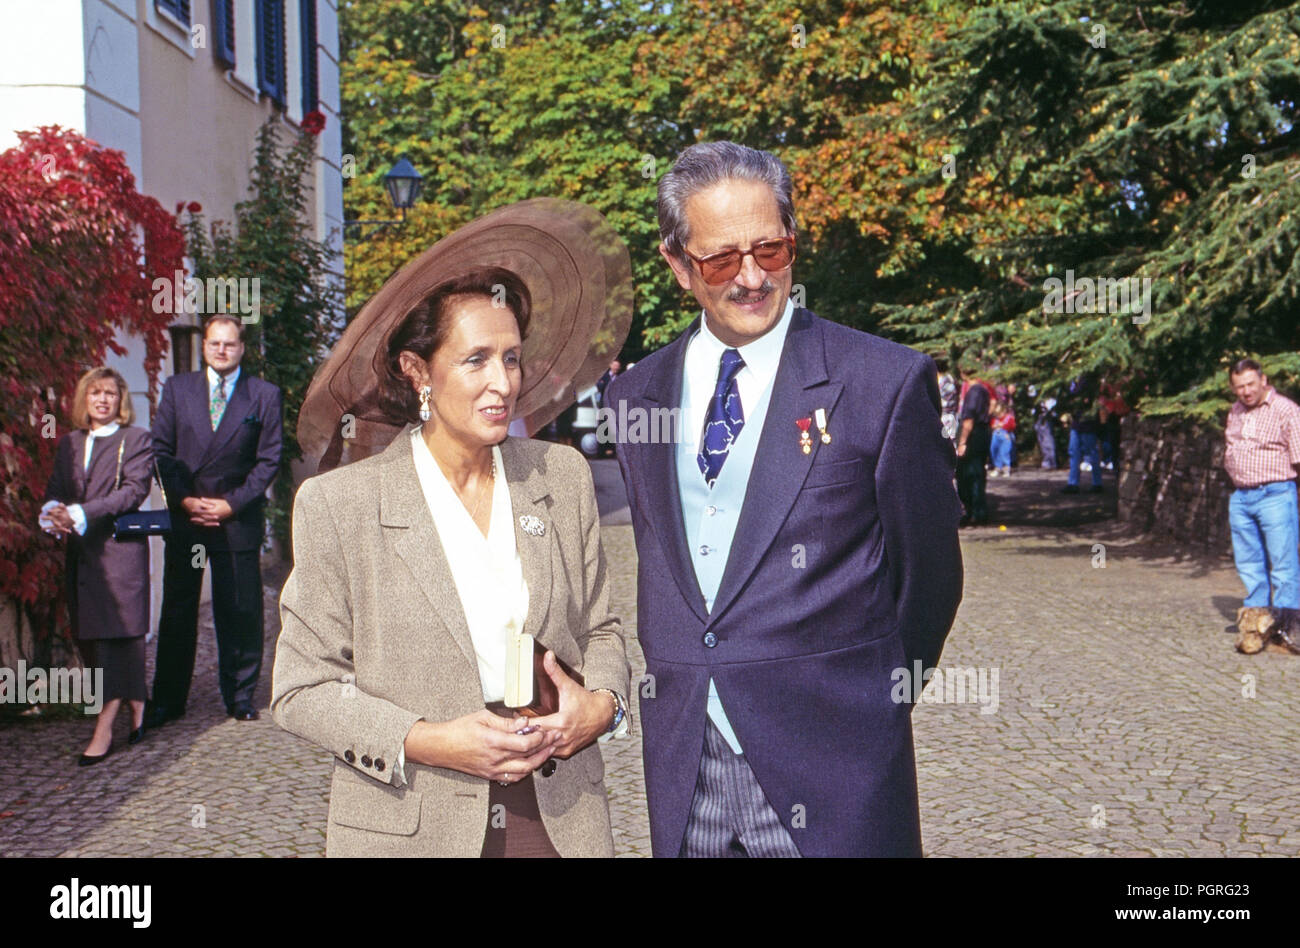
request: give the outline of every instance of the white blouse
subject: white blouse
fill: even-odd
[[[516,546],[512,507],[500,449],[495,445],[491,451],[496,466],[488,534],[485,538],[432,455],[417,424],[410,433],[416,472],[455,584],[476,654],[484,703],[505,699],[506,650],[508,630],[523,631],[528,609],[529,596]]]
[[[97,429],[89,429],[86,441],[83,462],[83,470],[88,470],[96,438],[103,439],[111,436],[119,430],[119,424],[117,421],[104,425]]]

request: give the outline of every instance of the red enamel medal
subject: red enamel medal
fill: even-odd
[[[811,416],[795,420],[796,424],[800,430],[800,447],[805,455],[810,454],[812,449],[812,440],[809,432],[812,422]]]

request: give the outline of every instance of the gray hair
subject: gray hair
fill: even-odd
[[[788,234],[796,233],[791,178],[783,163],[773,154],[728,141],[693,144],[682,152],[669,170],[659,181],[657,202],[660,236],[670,254],[685,262],[685,248],[690,236],[685,213],[685,203],[696,193],[726,180],[748,180],[767,184],[776,200],[782,224]]]

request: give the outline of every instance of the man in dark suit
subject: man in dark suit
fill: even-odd
[[[610,383],[607,402],[618,418],[618,457],[629,495],[639,559],[638,632],[649,672],[640,701],[652,845],[655,856],[919,856],[921,847],[910,712],[922,684],[899,686],[936,663],[961,597],[962,575],[951,443],[942,436],[935,364],[914,350],[821,319],[790,302],[795,225],[790,178],[778,158],[723,141],[689,147],[659,183],[660,251],[704,313],[683,335]],[[644,420],[664,417],[665,409],[680,421],[672,439]]]
[[[238,720],[258,720],[253,700],[262,664],[263,614],[260,550],[264,533],[264,495],[280,466],[282,433],[281,392],[277,386],[242,372],[243,328],[238,318],[219,315],[211,317],[204,326],[203,349],[207,368],[167,379],[152,429],[154,450],[172,514],[172,531],[165,541],[163,598],[153,696],[146,724],[153,728],[184,714],[194,666],[199,600],[205,563],[212,565],[212,606],[218,646],[220,690],[228,713]]]

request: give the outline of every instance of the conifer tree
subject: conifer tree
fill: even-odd
[[[1255,355],[1280,387],[1296,392],[1300,378],[1300,4],[1256,1],[1187,3],[1007,3],[982,6],[954,35],[929,87],[915,96],[910,121],[945,145],[953,160],[914,180],[915,187],[943,185],[942,220],[909,255],[896,255],[881,310],[885,329],[932,351],[962,355],[967,366],[999,366],[1006,377],[1051,385],[1090,372],[1127,380],[1129,393],[1149,413],[1220,419],[1229,401],[1222,367],[1239,357]],[[1120,300],[1079,290],[1081,279],[1150,280],[1149,309]],[[1075,297],[1052,291],[1073,276]]]

